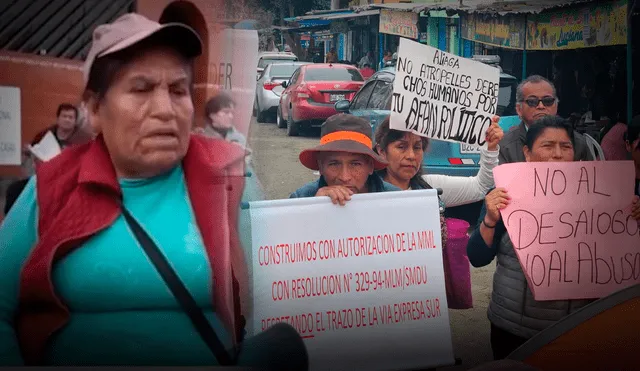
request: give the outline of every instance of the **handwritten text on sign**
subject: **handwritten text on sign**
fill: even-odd
[[[408,130],[422,136],[447,141],[483,146],[485,142],[486,131],[491,124],[491,119],[497,112],[500,74],[497,68],[478,62],[444,52],[432,47],[401,38],[399,48],[391,110],[390,125],[392,129]]]
[[[512,199],[511,205],[502,211],[502,217],[536,300],[586,299],[604,297],[625,287],[640,283],[640,230],[636,221],[631,218],[630,213],[633,196],[633,163],[628,161],[540,163],[523,163],[500,165],[494,171],[496,185],[507,189]]]
[[[333,205],[327,197],[256,202],[251,204],[253,267],[253,332],[258,333],[279,322],[285,322],[296,328],[305,341],[309,353],[311,369],[349,370],[354,369],[410,369],[452,364],[453,356],[445,290],[437,193],[431,190],[357,195],[344,207]],[[379,215],[392,216],[383,219]]]

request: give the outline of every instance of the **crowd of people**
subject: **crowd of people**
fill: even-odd
[[[211,365],[232,363],[259,366],[281,359],[276,369],[307,369],[306,353],[295,346],[297,338],[289,333],[245,338],[245,317],[240,304],[248,284],[246,263],[238,235],[238,210],[244,182],[244,165],[249,152],[245,137],[232,128],[234,101],[222,93],[205,104],[205,128],[193,129],[193,60],[202,53],[202,42],[193,29],[177,24],[161,25],[136,14],[128,14],[96,29],[85,67],[82,121],[75,105],[62,104],[58,110],[56,124],[48,129],[65,149],[51,161],[39,162],[9,205],[10,209],[0,228],[0,270],[0,365]],[[338,207],[347,204],[355,194],[439,188],[443,192],[439,199],[444,246],[447,234],[443,209],[485,200],[481,216],[467,246],[468,259],[474,267],[484,266],[497,259],[492,298],[488,310],[494,359],[503,359],[523,342],[589,301],[534,301],[499,212],[509,204],[509,189],[495,188],[493,169],[504,162],[593,161],[582,135],[574,131],[568,121],[557,116],[558,101],[552,82],[535,75],[521,82],[517,92],[517,111],[523,124],[504,134],[496,117],[486,132],[487,147],[481,150],[480,172],[472,178],[422,173],[423,157],[428,156],[429,140],[412,133],[391,129],[388,117],[373,134],[368,120],[343,113],[333,116],[322,125],[320,145],[300,152],[300,164],[321,174],[318,179],[292,192],[290,198],[327,197]],[[628,126],[621,144],[635,164],[636,197],[631,201],[633,218],[640,221],[640,117]],[[72,141],[79,127],[90,127],[89,135]]]
[[[517,87],[517,111],[522,123],[505,134],[495,122],[487,131],[487,148],[481,151],[480,169],[476,177],[456,177],[421,173],[421,164],[429,140],[412,133],[390,129],[388,117],[375,131],[375,148],[366,134],[370,124],[363,119],[343,114],[331,117],[322,128],[321,146],[300,153],[300,161],[307,168],[319,170],[321,178],[296,190],[290,197],[330,197],[334,204],[344,205],[354,194],[432,188],[442,189],[441,204],[447,207],[462,205],[485,199],[479,222],[470,238],[467,248],[468,259],[474,267],[484,267],[497,258],[492,295],[488,310],[491,333],[490,340],[495,360],[503,359],[533,336],[569,314],[588,304],[594,300],[536,301],[528,284],[512,243],[499,212],[509,205],[509,189],[495,188],[492,169],[499,164],[522,162],[593,161],[583,135],[573,130],[571,123],[557,115],[558,100],[552,83],[540,76],[530,76]],[[627,175],[635,180],[635,197],[630,200],[632,217],[640,223],[640,117],[636,117],[626,131],[623,144],[627,151],[627,158],[634,161],[636,173]],[[351,140],[324,140],[325,137],[343,138],[348,136]],[[337,131],[349,131],[350,135],[332,136]],[[443,238],[447,235],[443,221]]]

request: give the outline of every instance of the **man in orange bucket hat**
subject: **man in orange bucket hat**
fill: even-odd
[[[333,203],[343,205],[349,200],[353,194],[361,193],[395,191],[400,189],[382,180],[374,171],[384,169],[387,165],[386,161],[373,151],[373,145],[371,137],[372,131],[371,126],[367,120],[348,114],[337,114],[327,119],[322,126],[320,144],[313,148],[302,151],[299,156],[300,162],[306,167],[320,172],[320,178],[303,186],[291,194],[290,198],[326,196],[330,197]]]

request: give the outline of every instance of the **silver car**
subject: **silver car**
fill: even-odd
[[[256,88],[256,97],[254,105],[254,114],[259,122],[264,122],[269,118],[274,118],[279,104],[281,94],[285,90],[282,86],[282,81],[288,81],[293,74],[301,65],[310,64],[309,62],[285,62],[283,61],[267,65],[257,81]]]
[[[258,57],[257,66],[257,70],[258,76],[263,72],[265,67],[271,63],[292,62],[298,61],[298,57],[294,54],[289,52],[261,52]]]

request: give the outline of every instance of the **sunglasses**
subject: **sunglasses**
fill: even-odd
[[[524,101],[529,107],[534,108],[538,106],[541,101],[545,107],[549,107],[553,105],[558,101],[555,97],[551,97],[547,96],[547,97],[540,98],[536,98],[534,97],[525,99]]]

